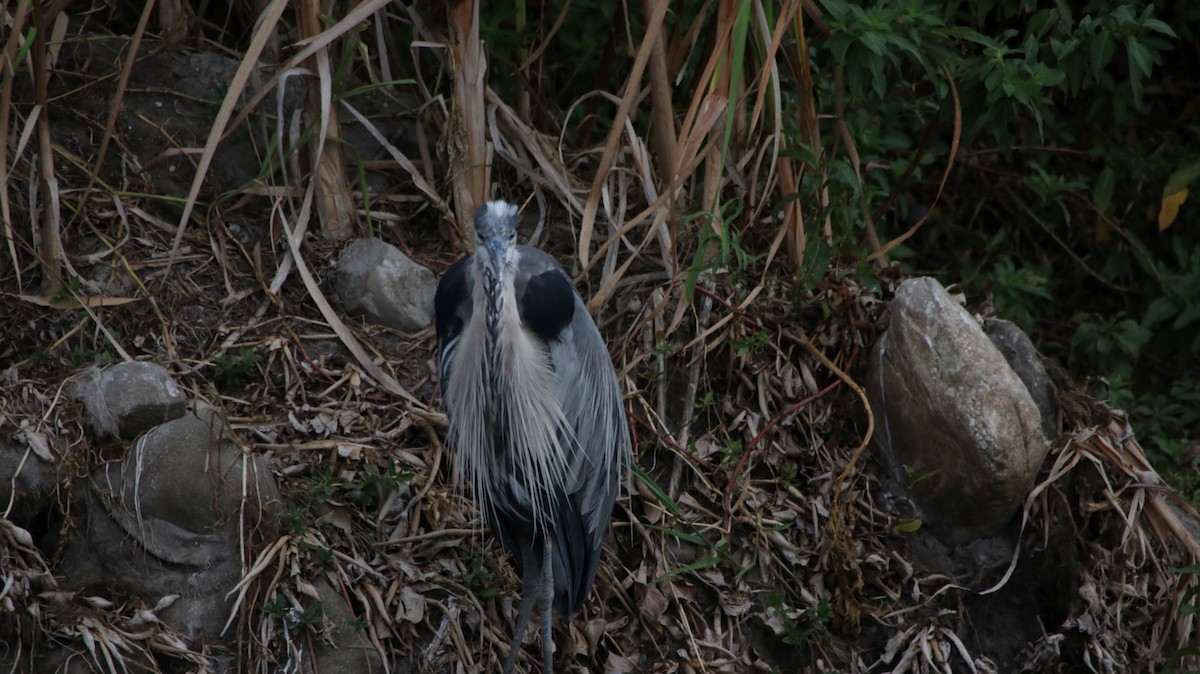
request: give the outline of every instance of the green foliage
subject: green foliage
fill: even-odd
[[[742,214],[743,205],[741,201],[731,200],[719,205],[716,212],[697,216],[709,221],[700,223],[698,228],[699,238],[693,260],[685,279],[685,294],[691,297],[702,273],[723,274],[727,283],[736,287],[742,279],[747,269],[761,257],[746,250],[742,243],[742,233],[732,226]]]
[[[1077,3],[1018,0],[873,0],[819,0],[825,30],[809,40],[817,114],[840,118],[848,130],[862,175],[860,182],[847,151],[815,155],[795,123],[785,120],[789,157],[803,165],[807,175],[794,196],[804,205],[806,222],[832,224],[831,254],[862,259],[866,250],[863,211],[870,213],[880,240],[890,240],[928,212],[923,228],[890,256],[912,274],[934,274],[946,283],[960,283],[972,303],[991,303],[1000,317],[1012,319],[1032,335],[1043,352],[1069,366],[1076,377],[1104,377],[1109,400],[1132,412],[1135,429],[1161,470],[1185,484],[1194,471],[1177,463],[1182,452],[1200,436],[1196,402],[1200,396],[1200,362],[1200,205],[1186,196],[1200,158],[1200,126],[1188,111],[1200,93],[1187,47],[1200,32],[1200,6],[1142,0],[1088,0]],[[814,246],[814,269],[800,269],[801,285],[810,289],[820,278],[815,261],[827,252]],[[961,122],[954,167],[942,185],[957,118]]]
[[[765,330],[760,330],[739,338],[733,338],[730,342],[734,349],[736,355],[740,357],[759,353],[770,341],[772,334]]]
[[[310,505],[322,505],[331,500],[335,491],[344,486],[330,470],[324,470],[317,478],[306,485],[303,492],[304,502]]]
[[[69,276],[51,297],[51,301],[55,303],[63,303],[86,297],[88,293],[81,280],[76,276]]]
[[[492,70],[515,72],[535,48],[544,47],[542,61],[562,66],[540,71],[536,75],[547,79],[543,86],[556,93],[551,103],[564,105],[593,90],[604,73],[627,73],[631,55],[611,42],[625,38],[622,33],[614,32],[614,28],[625,29],[619,19],[627,19],[636,23],[628,28],[632,35],[640,35],[641,12],[620,12],[620,5],[602,0],[572,0],[568,3],[559,0],[549,3],[492,3],[480,15],[480,36],[486,44]],[[492,84],[499,88],[505,100],[516,100],[512,88],[518,85],[519,77],[492,77]],[[543,45],[546,29],[554,24],[562,11],[568,11],[568,18],[552,40]]]
[[[1035,11],[1033,3],[1015,1],[970,3],[975,11],[959,2],[926,3],[919,0],[886,0],[865,5],[844,0],[824,0],[831,36],[826,46],[835,63],[845,68],[847,90],[859,95],[869,92],[880,102],[900,85],[933,84],[942,95],[946,91],[942,66],[954,74],[967,109],[967,141],[986,128],[1006,150],[1014,126],[1025,114],[1034,121],[1039,137],[1043,134],[1043,114],[1055,114],[1055,95],[1075,97],[1086,89],[1102,89],[1113,93],[1109,111],[1124,114],[1143,105],[1144,82],[1162,62],[1178,34],[1156,15],[1155,4],[1091,2],[1074,10],[1063,2]],[[1127,57],[1127,68],[1121,69],[1114,62],[1120,48]]]
[[[213,358],[214,374],[214,379],[218,387],[223,390],[227,390],[241,386],[247,382],[256,371],[257,356],[252,348],[243,348],[235,353],[223,352]]]
[[[826,600],[821,599],[816,606],[801,610],[787,606],[787,595],[783,592],[768,592],[764,597],[765,603],[782,625],[783,630],[782,643],[795,646],[808,644],[815,639],[821,640],[827,637],[833,613],[831,608]]]
[[[471,569],[462,576],[461,580],[464,586],[470,589],[478,597],[484,599],[496,596],[501,592],[501,581],[492,568],[485,564],[483,551],[481,547],[476,546],[471,560]]]
[[[1072,353],[1086,357],[1088,363],[1107,373],[1127,378],[1132,376],[1135,364],[1142,349],[1153,334],[1137,322],[1121,313],[1104,316],[1091,314],[1073,316],[1073,322],[1078,326],[1072,338]]]
[[[281,516],[284,531],[293,535],[298,535],[303,533],[311,523],[312,519],[309,509],[303,505],[295,504],[288,504],[282,509]]]
[[[997,260],[992,271],[994,284],[993,291],[995,306],[999,314],[1013,321],[1027,331],[1034,327],[1034,315],[1040,306],[1053,301],[1049,285],[1051,281],[1050,277],[1038,267],[1022,263],[1020,265],[1010,257],[1006,256]]]
[[[81,367],[91,365],[105,366],[113,364],[116,360],[112,353],[105,351],[97,350],[80,347],[74,347],[67,354],[69,362],[75,367]]]
[[[372,464],[368,464],[363,467],[361,478],[353,483],[352,487],[363,494],[363,505],[369,509],[377,508],[383,503],[391,492],[409,483],[413,477],[412,473],[405,471],[397,470],[395,461],[390,459],[388,465],[382,472]]]
[[[338,480],[331,471],[325,470],[314,479],[306,481],[293,500],[284,509],[281,515],[286,532],[293,534],[300,534],[313,524],[315,517],[313,512],[314,508],[325,504],[331,500],[337,490],[343,487],[342,483]]]
[[[918,473],[913,467],[904,464],[903,469],[905,473],[907,482],[906,491],[912,493],[919,484],[935,477],[941,472],[937,469],[931,470],[922,473]]]
[[[729,438],[717,448],[721,458],[720,463],[721,469],[725,472],[729,472],[735,469],[743,453],[744,447],[742,440],[737,438]]]
[[[324,616],[321,604],[315,604],[307,608],[292,606],[290,601],[284,594],[277,594],[263,606],[262,611],[266,614],[278,619],[289,633],[294,633],[308,627],[318,626],[322,621]]]
[[[409,483],[413,477],[412,473],[398,469],[394,460],[389,460],[387,467],[380,469],[372,463],[366,463],[352,479],[342,480],[329,468],[304,482],[282,514],[285,529],[290,533],[299,534],[312,525],[315,518],[314,511],[327,504],[340,505],[345,502],[352,502],[367,510],[374,510],[381,506],[393,491]],[[316,564],[327,564],[325,553],[319,551],[311,557]]]

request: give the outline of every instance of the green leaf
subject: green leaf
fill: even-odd
[[[918,519],[913,519],[909,520],[902,520],[893,525],[893,531],[896,533],[913,533],[919,530],[922,525],[922,520]]]
[[[1059,70],[1046,67],[1040,64],[1036,77],[1038,83],[1045,87],[1056,87],[1066,78],[1065,73]]]
[[[634,474],[651,492],[658,500],[660,504],[677,517],[682,517],[682,513],[679,507],[675,502],[647,473],[635,464],[630,467]]]
[[[1055,0],[1056,7],[1061,18],[1062,25],[1069,26],[1073,23],[1073,17],[1070,3],[1065,0]]]
[[[843,0],[822,0],[821,4],[830,15],[835,18],[840,20],[845,18],[850,11],[850,6]]]
[[[1172,325],[1173,329],[1181,329],[1197,322],[1200,318],[1200,305],[1189,307],[1179,315]]]
[[[656,585],[665,580],[675,576],[705,569],[714,566],[720,562],[718,555],[712,555],[686,565],[669,570],[652,581],[650,585]]]
[[[895,34],[890,34],[886,37],[888,42],[900,48],[902,51],[911,55],[919,61],[923,61],[923,56],[921,51],[913,41],[901,35]]]
[[[1075,38],[1070,38],[1065,40],[1061,40],[1056,38],[1051,38],[1050,43],[1051,49],[1057,59],[1062,63],[1065,58],[1073,53],[1080,44],[1079,40]]]
[[[1115,41],[1111,33],[1106,30],[1102,30],[1091,42],[1090,54],[1091,52],[1090,64],[1093,77],[1098,78],[1112,59],[1115,49]]]
[[[1112,195],[1115,185],[1116,174],[1111,166],[1106,166],[1101,173],[1093,189],[1093,199],[1096,207],[1099,211],[1103,212],[1107,210],[1111,202]]]
[[[735,20],[733,31],[733,39],[729,89],[731,99],[741,90],[741,82],[744,72],[744,64],[751,3],[742,3]],[[722,147],[722,161],[728,157],[728,150],[734,122],[739,108],[735,100],[730,100],[726,117]]]
[[[651,530],[660,532],[673,537],[681,541],[706,548],[710,546],[709,542],[700,535],[681,531],[677,529],[669,529],[663,526],[647,522],[643,522],[641,525]]]
[[[1163,197],[1173,194],[1183,189],[1188,188],[1200,177],[1200,158],[1181,167],[1172,173],[1163,189]]]
[[[853,41],[850,37],[842,35],[840,36],[835,36],[830,40],[829,45],[830,52],[833,57],[834,63],[841,65],[845,65],[847,52]]]
[[[1126,354],[1132,357],[1136,357],[1144,345],[1152,336],[1150,332],[1139,325],[1131,319],[1124,319],[1115,326],[1117,330],[1114,338],[1119,348]]]
[[[802,293],[815,288],[824,276],[833,257],[833,249],[823,237],[813,236],[810,240],[800,267],[797,271],[798,281],[797,290]]]
[[[873,31],[869,31],[863,33],[860,37],[860,41],[872,52],[881,57],[886,51],[886,46],[887,42],[884,36],[877,32]]]
[[[1036,36],[1040,39],[1052,28],[1058,17],[1057,9],[1044,9],[1037,12],[1029,19],[1028,26],[1029,33]]]
[[[1140,72],[1142,76],[1150,76],[1153,65],[1153,55],[1149,49],[1134,37],[1130,37],[1126,42],[1126,46],[1128,51],[1131,71],[1135,69]],[[1135,79],[1137,78],[1136,74],[1132,73]]]
[[[1141,323],[1148,328],[1153,328],[1155,325],[1172,316],[1178,311],[1174,301],[1170,297],[1162,296],[1153,301],[1149,306]]]
[[[1142,78],[1131,74],[1128,80],[1133,99],[1133,104],[1135,108],[1142,109]],[[1132,72],[1134,66],[1131,62],[1129,66]],[[1128,60],[1132,61],[1132,54]]]
[[[1144,28],[1151,30],[1170,37],[1178,39],[1178,36],[1170,26],[1161,20],[1152,18],[1146,20],[1143,24]],[[1152,8],[1149,5],[1147,9]]]

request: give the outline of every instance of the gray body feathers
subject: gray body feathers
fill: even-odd
[[[523,600],[517,629],[522,629],[534,604],[543,610],[543,636],[549,635],[549,606],[566,617],[578,610],[594,581],[603,540],[619,488],[621,469],[629,461],[630,439],[619,387],[606,347],[580,296],[553,257],[533,247],[498,245],[494,235],[482,249],[485,228],[496,224],[479,219],[506,213],[489,203],[475,216],[481,242],[475,255],[460,260],[443,275],[435,300],[442,399],[450,424],[449,443],[455,454],[458,475],[468,484],[490,528],[513,556],[523,580]],[[515,234],[515,210],[510,207],[507,231]],[[513,666],[518,635],[506,671]]]

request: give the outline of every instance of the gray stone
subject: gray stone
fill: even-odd
[[[179,599],[158,613],[163,622],[188,638],[218,637],[233,606],[233,598],[225,598],[241,577],[240,533],[244,530],[270,535],[281,503],[278,488],[264,458],[245,454],[224,437],[221,421],[210,411],[199,416],[191,414],[154,428],[135,443],[123,460],[96,468],[81,495],[85,521],[73,530],[67,542],[60,568],[66,586],[100,584],[143,597],[152,605],[166,595],[179,594]]]
[[[75,385],[74,396],[83,402],[91,425],[98,434],[130,439],[162,423],[180,418],[185,413],[185,398],[167,369],[153,362],[136,361],[122,363],[103,369],[93,368],[84,372]]]
[[[377,649],[373,647],[365,631],[354,625],[355,615],[347,604],[346,595],[335,588],[323,577],[313,582],[318,594],[323,616],[322,623],[325,633],[323,639],[317,641],[314,648],[315,661],[319,666],[319,670],[306,660],[302,667],[303,672],[337,672],[341,674],[374,674],[385,670],[383,659]]]
[[[93,674],[103,670],[89,662],[88,655],[77,652],[45,638],[44,633],[29,631],[28,636],[24,635],[21,643],[24,648],[0,648],[0,665],[5,671],[24,672],[31,674]]]
[[[1024,499],[1048,450],[1037,408],[1027,389],[977,323],[934,279],[918,278],[901,283],[892,302],[890,325],[872,350],[867,386],[876,421],[876,438],[896,478],[922,506],[929,521],[949,527],[958,539],[995,534],[1007,524]]]
[[[0,436],[0,514],[11,501],[12,506],[7,515],[8,520],[27,530],[36,516],[47,508],[52,500],[57,486],[57,467],[49,450],[49,441],[45,434],[26,428],[14,435],[23,445],[10,443],[7,438]]]
[[[1058,408],[1055,399],[1053,386],[1042,357],[1027,334],[1011,321],[996,319],[986,319],[983,324],[983,330],[1027,388],[1040,413],[1043,434],[1049,440],[1058,436]]]
[[[377,239],[359,239],[345,248],[339,259],[336,285],[339,298],[346,311],[352,315],[364,314],[373,322],[389,326],[405,332],[416,332],[428,326],[433,318],[433,298],[437,282],[432,271],[416,263],[394,246]]]

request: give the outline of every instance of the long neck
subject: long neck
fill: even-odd
[[[490,270],[481,269],[479,276],[483,283],[476,296],[476,309],[484,319],[483,351],[480,357],[483,383],[488,388],[485,397],[486,404],[484,412],[490,428],[500,428],[494,422],[501,418],[500,402],[503,400],[502,381],[505,359],[505,347],[502,330],[507,313],[515,310],[512,294],[506,291],[503,281],[494,277]]]

